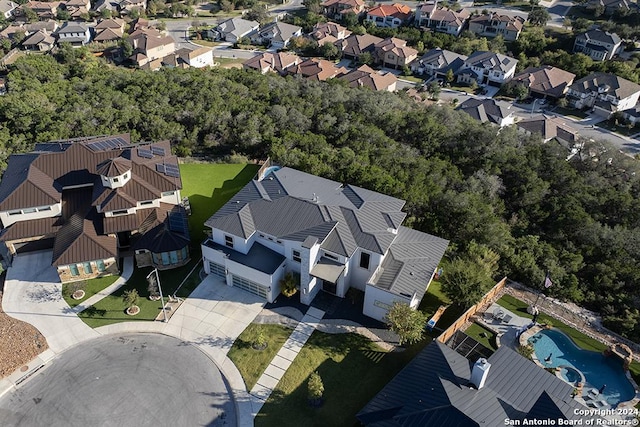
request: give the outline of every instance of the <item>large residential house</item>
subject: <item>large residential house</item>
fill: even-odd
[[[463,9],[457,12],[452,10],[447,7],[438,6],[437,1],[418,5],[415,14],[415,25],[424,28],[428,28],[434,31],[458,36],[464,28],[470,16],[469,12]]]
[[[538,95],[543,97],[560,98],[567,92],[568,88],[573,82],[576,76],[572,73],[563,70],[558,68],[547,65],[548,66],[530,67],[519,73],[514,76],[511,82],[513,84],[520,84],[524,85],[529,89],[530,93]]]
[[[131,45],[133,49],[133,53],[131,58],[137,65],[142,67],[154,61],[159,60],[175,52],[175,42],[172,37],[164,34],[154,28],[141,28],[132,32],[127,40]]]
[[[118,40],[122,38],[124,33],[125,25],[125,20],[118,18],[102,19],[95,27],[95,34],[94,41],[101,42],[106,42]]]
[[[7,167],[0,183],[0,209],[2,256],[7,263],[22,253],[46,249],[52,250],[52,265],[56,267],[61,281],[68,282],[117,273],[120,251],[135,250],[138,266],[149,265],[164,269],[182,265],[189,261],[188,232],[184,208],[180,206],[181,179],[176,157],[171,154],[169,142],[130,144],[129,135],[116,135],[36,144],[34,152],[10,156]]]
[[[57,1],[53,2],[44,2],[31,0],[23,4],[14,12],[24,15],[23,9],[30,9],[34,11],[37,15],[39,20],[56,19],[57,15],[57,11],[60,6],[61,2]]]
[[[495,86],[499,86],[507,82],[514,76],[518,60],[508,56],[488,51],[476,51],[466,59],[464,65],[458,72],[458,82],[470,84],[474,79],[479,85],[486,84]]]
[[[632,2],[628,0],[590,0],[588,3],[587,8],[593,10],[601,9],[604,15],[610,16],[617,12],[623,13],[627,13],[633,10],[639,9],[637,3]]]
[[[408,6],[397,3],[390,5],[380,5],[369,10],[366,16],[366,20],[373,23],[379,27],[383,27],[396,28],[408,22],[412,16],[412,9]]]
[[[633,108],[625,110],[622,113],[623,118],[630,122],[632,124],[636,126],[640,123],[640,103]]]
[[[343,57],[350,59],[358,59],[359,56],[364,53],[369,53],[374,56],[375,50],[375,46],[379,43],[383,41],[383,39],[369,34],[360,35],[352,34],[344,39],[338,40],[335,44],[342,53]]]
[[[506,41],[516,41],[524,27],[525,19],[519,16],[513,16],[501,15],[497,13],[479,15],[469,19],[469,31],[481,37],[495,37],[501,34]]]
[[[8,0],[0,0],[0,13],[6,19],[10,19],[13,15],[14,9],[15,11],[18,6],[15,2]]]
[[[417,74],[440,78],[444,78],[450,69],[455,76],[459,69],[463,67],[465,62],[468,58],[467,56],[446,50],[436,48],[427,52],[421,57],[412,62],[410,66],[412,72]]]
[[[286,75],[289,69],[293,68],[302,62],[302,59],[297,55],[286,52],[280,52],[274,53],[268,52],[264,52],[247,60],[243,64],[243,68],[256,70],[265,75],[268,72],[275,72],[281,75]]]
[[[534,134],[540,135],[545,143],[554,139],[568,147],[573,147],[576,143],[578,139],[578,134],[577,130],[568,125],[565,120],[560,118],[546,115],[541,115],[524,119],[515,123],[520,131],[529,135]]]
[[[318,81],[325,81],[348,73],[350,71],[344,67],[338,67],[334,62],[318,58],[310,58],[288,69],[290,74],[302,76],[307,79]]]
[[[302,34],[302,28],[298,26],[285,23],[280,21],[276,21],[266,25],[251,37],[254,42],[259,43],[268,44],[269,47],[277,49],[281,49],[285,48],[293,37],[300,37]]]
[[[384,67],[389,67],[397,69],[408,65],[417,58],[418,52],[417,50],[407,46],[407,42],[404,40],[396,38],[388,38],[376,44],[374,54],[376,61]]]
[[[346,14],[353,13],[358,16],[363,13],[365,9],[365,2],[362,0],[325,0],[321,5],[324,11],[324,14],[330,18],[339,20],[343,19]]]
[[[58,38],[58,44],[67,43],[74,47],[80,47],[89,43],[91,36],[90,29],[84,23],[66,22],[58,30],[56,34]]]
[[[317,23],[313,28],[310,34],[311,38],[317,41],[319,47],[326,43],[334,44],[337,41],[345,38],[351,35],[351,32],[344,27],[334,22],[328,22],[324,23]]]
[[[271,302],[280,294],[280,281],[289,271],[299,277],[300,302],[308,306],[320,290],[343,298],[351,287],[365,292],[364,314],[381,321],[394,301],[404,302],[416,309],[429,285],[448,244],[446,240],[401,226],[406,214],[401,211],[405,201],[354,186],[346,185],[289,168],[282,168],[250,182],[204,224],[212,229],[211,237],[202,244],[205,273],[219,276],[229,286],[240,287]]]
[[[26,50],[46,52],[50,51],[55,45],[56,39],[45,30],[39,30],[26,38],[22,43],[22,48]]]
[[[511,109],[512,105],[509,103],[492,99],[483,99],[469,98],[457,107],[458,110],[466,113],[476,120],[477,120],[483,123],[491,123],[496,124],[501,127],[507,126],[513,124],[515,120],[514,112]]]
[[[573,51],[576,53],[583,53],[596,61],[600,61],[612,59],[616,55],[622,50],[622,41],[617,34],[603,31],[599,29],[593,29],[577,36],[574,45]]]
[[[620,111],[624,111],[635,107],[640,97],[640,85],[634,83],[613,74],[605,73],[593,73],[573,83],[569,88],[567,93],[567,97],[571,106],[578,109],[591,108],[598,114],[608,118],[614,113]]]
[[[178,63],[182,65],[186,68],[190,67],[197,68],[210,67],[214,65],[213,52],[212,48],[203,46],[195,49],[181,48],[175,52],[174,56]]]
[[[554,425],[584,425],[587,419],[602,422],[598,414],[589,415],[582,404],[571,397],[575,387],[543,369],[504,345],[486,359],[475,355],[465,357],[446,345],[436,340],[427,346],[370,401],[356,416],[361,425],[369,427],[390,427],[394,426],[415,427],[472,426],[535,425],[544,420],[552,420]]]
[[[258,31],[260,25],[258,22],[235,17],[222,22],[216,27],[212,38],[223,40],[233,43],[237,43],[241,38],[250,36],[254,34]]]
[[[354,88],[365,87],[375,91],[387,91],[392,92],[396,90],[397,78],[392,72],[378,72],[366,65],[361,65],[361,66],[340,77],[339,78],[347,82],[348,86]]]

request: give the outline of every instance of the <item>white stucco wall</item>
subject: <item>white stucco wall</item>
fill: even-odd
[[[36,207],[38,208],[35,209],[50,208],[50,210],[41,210],[31,213],[24,213],[12,215],[9,215],[9,212],[13,212],[15,210],[8,211],[4,211],[0,212],[0,221],[2,221],[2,226],[7,227],[16,222],[37,219],[53,217],[61,215],[61,202],[53,205]]]
[[[388,309],[392,306],[394,302],[399,301],[409,305],[411,304],[411,299],[405,298],[391,293],[368,284],[365,291],[365,297],[363,311],[365,315],[380,321],[384,322]]]

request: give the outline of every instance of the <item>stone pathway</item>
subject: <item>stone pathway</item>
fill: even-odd
[[[250,392],[252,403],[252,408],[253,416],[256,416],[300,351],[304,346],[310,336],[317,327],[325,312],[311,306],[307,312],[278,352]]]
[[[75,307],[70,310],[76,314],[81,312],[94,305],[104,298],[110,295],[121,287],[126,284],[126,283],[132,275],[134,266],[133,257],[126,257],[124,260],[123,270],[121,276],[112,284],[106,288],[90,297]]]

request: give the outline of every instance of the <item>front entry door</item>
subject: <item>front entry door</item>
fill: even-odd
[[[330,293],[334,295],[336,294],[337,287],[336,283],[331,282],[326,280],[323,280],[323,288],[322,286],[323,291]]]

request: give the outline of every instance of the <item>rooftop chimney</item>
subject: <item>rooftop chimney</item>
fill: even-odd
[[[478,389],[481,389],[484,385],[488,375],[491,365],[485,358],[481,358],[473,365],[470,382]]]

